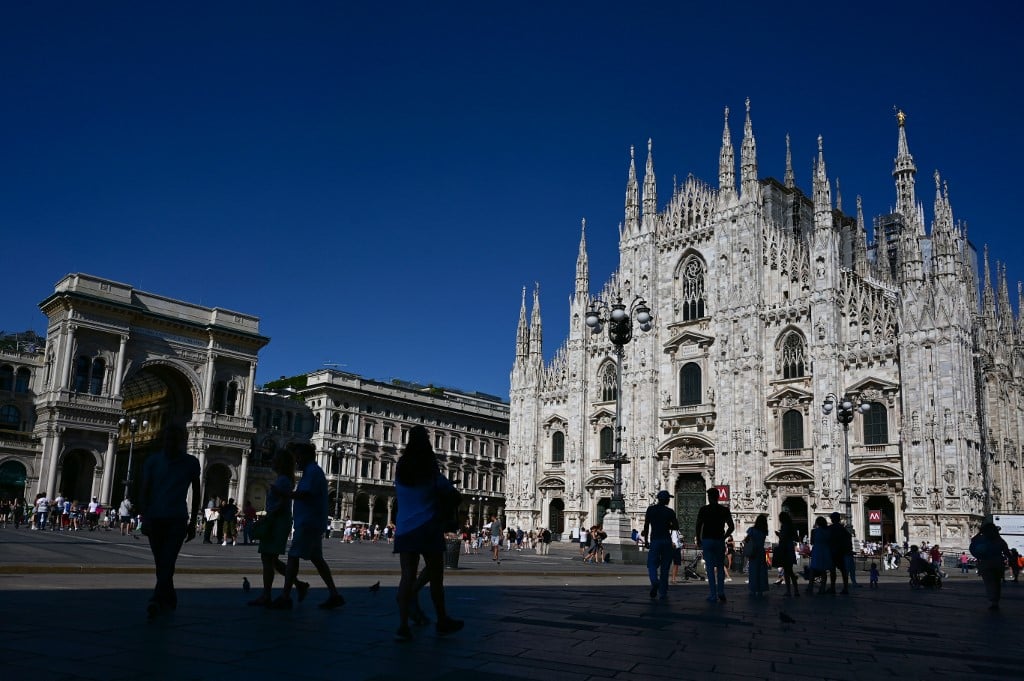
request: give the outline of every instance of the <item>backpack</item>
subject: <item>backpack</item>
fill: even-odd
[[[971,541],[969,548],[970,553],[976,558],[980,560],[993,560],[1001,558],[1002,553],[999,546],[989,538],[979,533]]]

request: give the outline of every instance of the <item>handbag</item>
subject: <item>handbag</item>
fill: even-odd
[[[257,518],[250,531],[250,535],[255,539],[261,541],[269,538],[270,533],[276,519],[277,512],[274,511]]]
[[[451,485],[441,486],[435,481],[436,504],[435,509],[435,518],[440,525],[443,532],[457,532],[460,526],[458,513],[462,500],[462,494]]]

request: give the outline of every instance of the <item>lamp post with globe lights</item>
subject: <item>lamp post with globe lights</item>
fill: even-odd
[[[618,524],[618,528],[606,528],[607,543],[629,545],[629,524],[625,514],[625,504],[622,492],[622,465],[628,461],[622,449],[622,379],[624,348],[633,338],[634,322],[642,332],[651,331],[653,318],[645,299],[637,295],[630,304],[624,304],[620,295],[612,305],[598,299],[592,302],[584,320],[593,335],[599,334],[607,327],[608,339],[613,344],[616,361],[616,381],[614,431],[614,449],[610,461],[613,467],[612,495],[609,510],[612,523]],[[603,524],[608,525],[607,517]]]
[[[850,476],[849,434],[849,425],[853,420],[856,413],[866,414],[870,409],[870,403],[862,402],[859,397],[853,397],[846,395],[841,398],[830,392],[825,398],[822,404],[822,411],[826,416],[835,411],[836,420],[842,425],[844,436],[844,483],[846,515],[849,528],[853,531],[854,527],[852,516],[852,496]]]
[[[123,498],[128,498],[130,485],[132,480],[133,453],[135,436],[140,427],[148,427],[148,421],[144,420],[140,421],[133,417],[128,419],[122,418],[118,420],[118,425],[122,427],[127,426],[129,433],[129,452],[128,463],[124,487],[124,494]]]

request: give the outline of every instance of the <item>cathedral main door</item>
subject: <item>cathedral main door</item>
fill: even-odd
[[[674,495],[675,499],[675,507],[680,527],[680,534],[685,543],[693,543],[695,539],[696,520],[699,509],[707,502],[705,483],[703,477],[697,474],[680,475],[676,483]]]

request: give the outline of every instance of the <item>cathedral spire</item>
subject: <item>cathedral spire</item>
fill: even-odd
[[[652,219],[656,216],[657,210],[657,192],[654,168],[652,146],[652,141],[649,137],[648,142],[648,152],[645,170],[645,177],[643,191],[643,217]]]
[[[867,236],[862,204],[862,199],[860,195],[857,195],[856,200],[857,212],[856,231],[854,236],[853,255],[853,268],[856,273],[862,277],[866,275],[868,271],[867,264]]]
[[[986,319],[986,326],[993,327],[996,319],[996,314],[995,295],[992,286],[988,254],[988,247],[986,243],[983,252],[984,280],[983,295],[983,314]]]
[[[758,172],[756,156],[756,144],[753,133],[750,112],[750,101],[748,97],[745,102],[746,110],[746,116],[744,126],[744,133],[741,148],[741,188],[743,197],[753,197],[757,196],[758,180]]]
[[[735,157],[729,129],[729,107],[724,108],[724,125],[720,155],[719,174],[719,184],[720,196],[724,199],[732,198],[735,193]]]
[[[792,163],[792,157],[790,143],[790,136],[788,132],[785,137],[786,143],[786,154],[785,165],[784,186],[789,189],[795,188],[795,178]]]
[[[588,258],[586,244],[586,221],[584,217],[581,224],[581,235],[578,256],[576,266],[576,280],[575,293],[577,301],[585,304],[589,293],[589,273]]]
[[[1013,328],[1013,313],[1009,298],[1008,285],[1006,274],[1006,263],[1001,264],[997,263],[997,270],[999,290],[999,297],[998,302],[1000,322],[1000,326],[1003,333],[1009,335]]]
[[[894,162],[893,176],[895,180],[897,195],[896,211],[902,215],[908,223],[915,220],[916,216],[915,180],[916,168],[908,146],[905,127],[906,116],[902,110],[897,110],[896,115],[898,126],[898,144],[897,155]]]
[[[892,281],[893,277],[893,271],[891,262],[889,246],[884,231],[876,221],[874,227],[875,251],[875,261],[876,275],[883,281]]]
[[[932,245],[932,270],[937,275],[956,273],[956,261],[958,253],[951,212],[948,203],[948,193],[944,196],[941,189],[941,179],[938,169],[934,174],[936,190],[933,212],[934,213],[931,237]]]
[[[840,178],[837,176],[835,184],[836,184],[836,210],[842,213],[842,196],[840,186]]]
[[[824,226],[830,226],[832,205],[831,200],[831,191],[827,175],[823,151],[823,139],[820,134],[818,137],[818,158],[815,167],[815,172],[813,184],[814,204],[814,208],[816,216],[820,214],[829,214],[828,221]]]
[[[634,148],[631,144],[630,149],[630,160],[625,198],[625,228],[626,232],[635,232],[639,225],[639,192],[635,162],[635,155]]]
[[[533,303],[531,321],[529,335],[529,352],[531,357],[538,365],[542,363],[542,334],[541,315],[539,297],[539,281],[535,286],[533,297]]]
[[[525,361],[529,352],[529,329],[527,323],[526,298],[526,286],[522,287],[522,297],[520,315],[517,329],[516,348],[516,358],[517,362]]]

